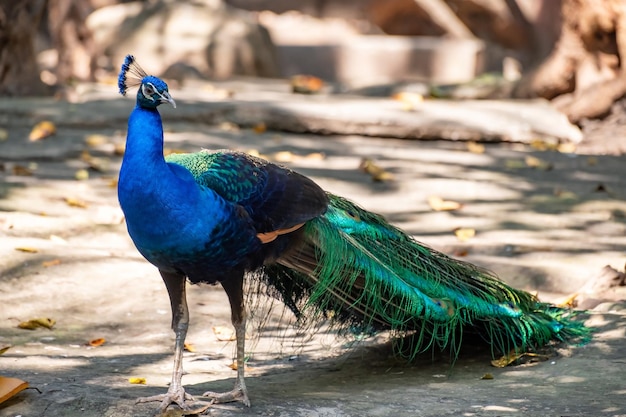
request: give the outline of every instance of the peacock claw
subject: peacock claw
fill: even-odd
[[[189,394],[185,392],[184,388],[181,387],[177,389],[170,389],[167,393],[153,396],[137,398],[136,403],[141,403],[159,401],[161,403],[157,411],[157,415],[163,413],[171,404],[175,404],[183,410],[188,410],[189,406],[186,401],[196,402],[195,398]]]
[[[224,403],[237,401],[242,402],[245,406],[250,407],[250,402],[245,387],[236,387],[232,390],[224,393],[219,393],[208,391],[202,394],[202,397],[207,397],[212,399],[213,403]]]

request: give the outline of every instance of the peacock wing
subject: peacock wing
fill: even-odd
[[[195,153],[167,155],[167,163],[180,165],[188,170],[199,185],[212,189],[227,201],[241,206],[248,213],[257,231],[263,233],[279,230],[288,230],[322,214],[327,210],[328,196],[318,185],[306,177],[286,168],[244,153],[225,150],[205,151]]]

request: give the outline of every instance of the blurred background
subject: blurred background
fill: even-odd
[[[574,123],[608,115],[614,103],[626,93],[622,56],[626,51],[626,6],[622,0],[304,0],[295,2],[288,0],[0,0],[0,92],[3,96],[54,95],[71,99],[71,90],[78,81],[112,82],[125,54],[136,54],[147,71],[170,80],[204,79],[213,80],[243,77],[285,78],[300,74],[315,76],[332,86],[332,92],[358,92],[373,95],[387,95],[392,84],[411,82],[426,83],[421,93],[442,97],[465,98],[547,98]]]

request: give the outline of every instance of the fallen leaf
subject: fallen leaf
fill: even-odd
[[[81,154],[81,160],[88,164],[89,168],[99,172],[103,172],[107,170],[110,164],[109,160],[105,158],[101,158],[92,156],[88,151],[83,151]]]
[[[238,370],[238,366],[236,361],[233,361],[231,364],[227,365],[227,366],[233,370]],[[248,363],[244,363],[244,370],[247,371],[251,370],[253,369],[246,364]]]
[[[29,141],[37,141],[46,138],[55,134],[56,132],[56,126],[50,121],[43,121],[36,124],[31,131],[29,135]]]
[[[110,140],[107,136],[99,134],[89,134],[91,135],[87,135],[85,139],[85,143],[90,147],[94,147],[99,146],[105,144]]]
[[[326,156],[324,153],[318,152],[312,152],[314,153],[310,153],[305,156],[305,159],[314,160],[323,160],[327,157]]]
[[[458,202],[451,200],[445,200],[440,197],[436,196],[429,196],[428,199],[428,203],[432,210],[437,211],[450,211],[457,210],[462,208],[462,204]]]
[[[128,381],[129,381],[130,384],[140,384],[144,385],[147,383],[146,378],[140,377],[130,377]]]
[[[358,169],[370,175],[372,180],[376,182],[389,181],[393,180],[394,178],[393,174],[385,170],[381,167],[375,164],[372,160],[368,158],[363,158]]]
[[[89,179],[89,172],[85,169],[80,169],[75,172],[75,179],[81,181]]]
[[[216,336],[217,340],[222,341],[232,341],[236,340],[236,336],[234,330],[231,328],[223,326],[213,326],[213,331]]]
[[[39,251],[39,249],[32,247],[16,247],[15,250],[28,253],[38,253]]]
[[[546,142],[545,140],[539,139],[534,139],[530,142],[530,146],[535,149],[541,151],[552,150],[556,149],[557,145],[556,143]]]
[[[479,379],[484,380],[493,380],[494,378],[493,374],[489,373],[486,373]]]
[[[576,307],[578,303],[577,298],[579,294],[578,293],[574,293],[572,294],[562,301],[556,304],[558,306],[556,307],[565,308],[574,308]]]
[[[196,350],[193,344],[188,343],[184,343],[184,350],[185,350],[192,353],[195,352],[196,352]]]
[[[485,151],[485,146],[482,144],[472,141],[468,142],[467,143],[467,150],[472,153],[479,154],[483,154]]]
[[[87,341],[87,345],[93,347],[98,347],[104,344],[107,341],[103,338],[99,338],[91,340],[88,343]]]
[[[32,176],[34,172],[31,168],[22,165],[17,164],[13,166],[12,171],[14,175],[21,176]]]
[[[520,359],[524,357],[535,357],[544,360],[548,359],[548,356],[530,352],[518,353],[514,350],[513,350],[508,353],[510,354],[505,355],[500,358],[491,361],[491,365],[498,368],[503,368]]]
[[[576,150],[576,145],[573,143],[568,143],[562,143],[557,146],[557,150],[562,153],[574,153]]]
[[[293,93],[300,94],[312,94],[319,93],[324,86],[324,82],[320,78],[310,75],[305,75],[301,74],[299,75],[295,75],[291,77],[290,82],[291,88]]]
[[[125,144],[123,143],[115,143],[114,146],[114,152],[113,150],[114,155],[119,156],[123,156],[125,152]]]
[[[34,330],[38,328],[43,328],[52,329],[56,322],[55,320],[48,318],[35,318],[18,324],[18,328],[30,330]]]
[[[0,403],[4,402],[17,394],[23,390],[29,387],[28,383],[19,379],[0,376]]]
[[[424,99],[423,95],[418,93],[412,92],[399,92],[392,95],[392,99],[401,102],[403,110],[408,111],[414,110],[423,104]]]
[[[55,259],[51,260],[42,262],[42,266],[45,267],[50,267],[55,266],[61,264],[61,260],[59,259]]]
[[[527,166],[529,167],[547,171],[552,169],[552,164],[551,164],[531,155],[527,155],[529,156],[526,156],[524,161]]]
[[[8,139],[8,130],[1,128],[0,129],[0,142],[5,141]]]
[[[593,166],[597,165],[598,161],[598,158],[593,156],[589,156],[587,159],[587,163],[589,166]]]
[[[0,348],[0,355],[1,355],[8,351],[11,347],[10,344],[9,346],[5,346]]]
[[[468,256],[469,253],[467,249],[459,249],[455,251],[454,254],[455,257],[464,257]]]
[[[226,122],[221,122],[218,126],[220,130],[222,130],[230,132],[239,132],[240,130],[239,126],[231,122],[224,121]]]
[[[255,133],[260,134],[264,133],[267,129],[267,127],[265,123],[263,122],[260,122],[255,125],[252,129]]]
[[[462,241],[466,241],[474,237],[476,233],[475,229],[469,228],[458,228],[454,230],[454,232],[458,240]]]
[[[88,204],[84,201],[77,198],[71,197],[65,197],[64,200],[68,206],[72,207],[83,208],[87,208]]]

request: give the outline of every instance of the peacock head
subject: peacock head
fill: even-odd
[[[167,84],[162,80],[154,76],[148,75],[137,63],[133,55],[127,55],[122,65],[118,80],[118,85],[120,94],[125,95],[129,88],[138,85],[139,89],[137,95],[137,103],[140,107],[149,108],[155,108],[163,103],[169,103],[175,108],[177,105],[169,93]]]

